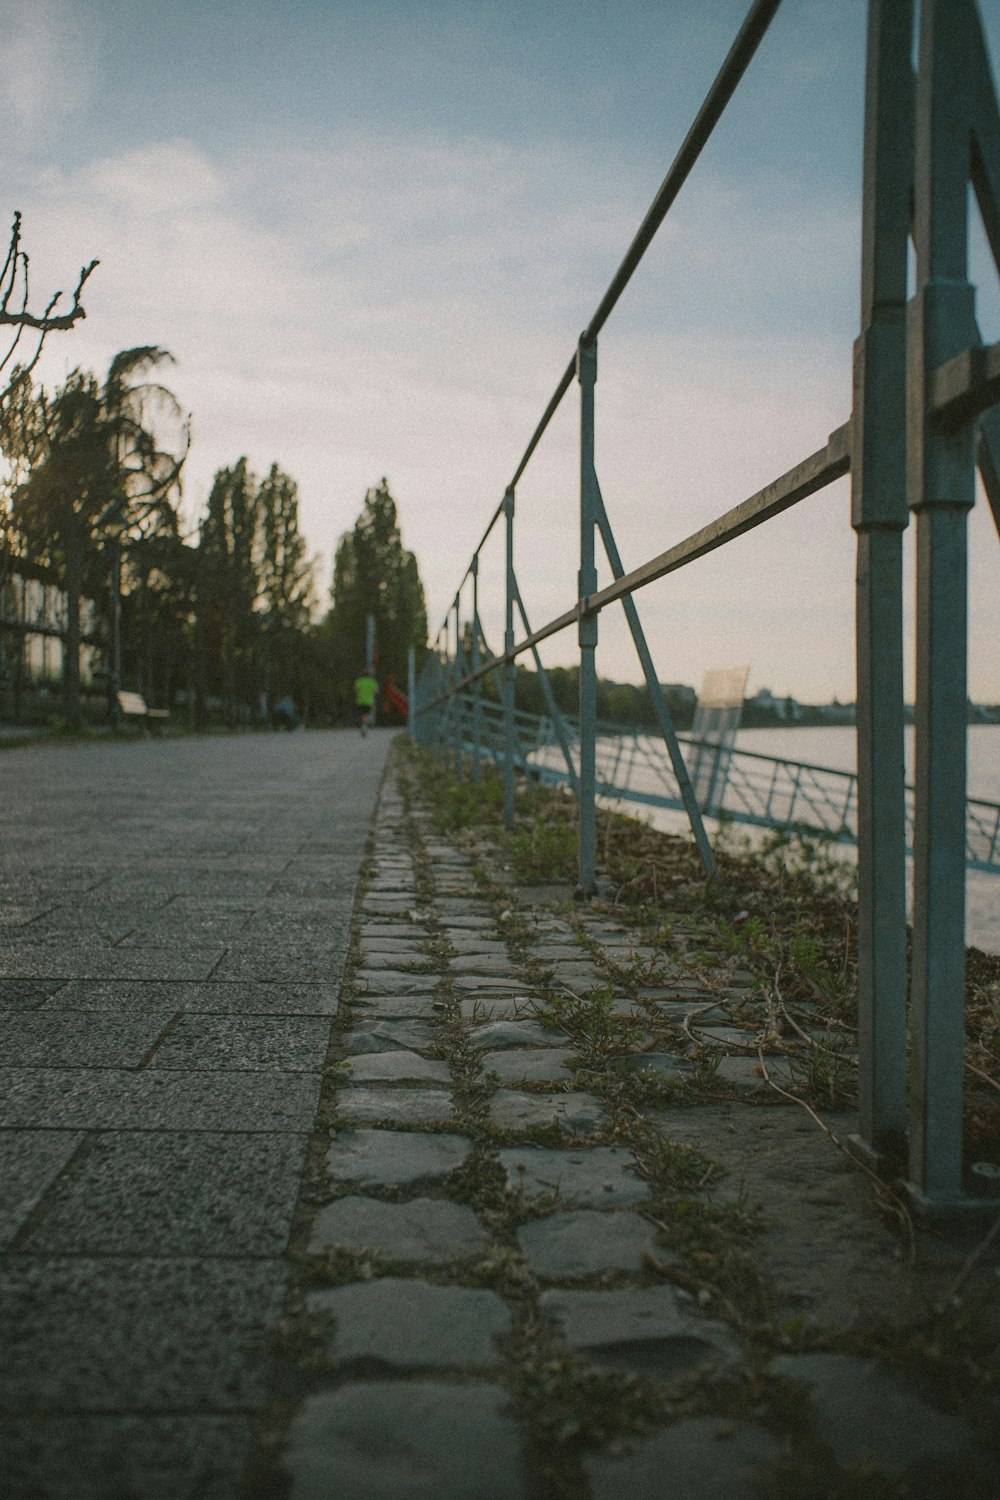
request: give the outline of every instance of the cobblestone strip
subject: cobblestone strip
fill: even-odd
[[[764,1118],[738,1101],[761,1084],[745,1067],[700,1066],[718,1084],[708,1112],[689,1108],[706,1040],[739,1065],[747,1035],[730,1023],[749,976],[729,970],[724,986],[709,990],[663,968],[663,950],[596,909],[523,910],[470,856],[439,836],[416,796],[405,761],[398,761],[382,795],[360,921],[358,963],[340,1037],[343,1056],[321,1196],[305,1248],[310,1284],[302,1324],[312,1349],[311,1392],[293,1415],[282,1460],[293,1500],[617,1500],[670,1495],[750,1500],[783,1474],[788,1495],[802,1476],[839,1475],[829,1493],[875,1466],[896,1488],[938,1465],[989,1493],[997,1475],[962,1418],[940,1412],[866,1359],[835,1352],[777,1353],[775,1307],[784,1316],[796,1295],[775,1294],[748,1250],[753,1214],[715,1189],[723,1170],[699,1149],[741,1134],[740,1115]],[[766,1151],[768,1135],[752,1127],[748,1136]],[[699,1019],[698,1045],[684,1021]]]

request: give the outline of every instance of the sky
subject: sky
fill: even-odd
[[[245,454],[260,474],[275,461],[298,481],[303,529],[319,560],[319,603],[327,601],[334,547],[361,510],[366,490],[386,475],[426,588],[432,638],[577,342],[627,249],[750,5],[743,0],[224,0],[0,0],[0,215],[21,209],[37,294],[73,284],[81,263],[101,259],[86,291],[87,321],[49,341],[38,372],[50,387],[77,365],[101,372],[118,349],[156,343],[175,357],[166,380],[193,418],[183,511],[193,533],[216,472]],[[865,10],[862,0],[785,0],[741,87],[600,339],[596,469],[627,569],[679,541],[813,452],[849,417],[852,343],[858,331],[861,159]],[[707,669],[748,662],[750,685],[810,701],[854,698],[854,551],[845,480],[742,540],[644,590],[636,598],[660,679],[698,685]],[[578,396],[570,390],[518,488],[515,565],[533,628],[572,605],[578,561]],[[979,701],[1000,702],[995,600],[1000,594],[1000,541],[981,495],[970,522],[970,694]],[[503,562],[499,529],[483,551],[480,582],[483,623],[492,645],[502,641]],[[634,682],[642,676],[618,610],[602,615],[599,672]],[[998,280],[973,223],[973,265],[984,337],[1000,339]],[[574,661],[572,630],[542,647],[547,665]],[[1000,3],[980,8],[1000,58]],[[907,596],[913,597],[910,527]]]

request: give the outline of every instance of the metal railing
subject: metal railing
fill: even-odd
[[[500,675],[504,739],[493,750],[505,773],[505,816],[513,820],[518,727],[514,706],[515,660],[530,651],[540,672],[539,644],[575,626],[580,650],[578,751],[571,754],[566,726],[550,701],[552,723],[579,806],[579,885],[585,894],[595,887],[597,793],[596,649],[601,612],[621,603],[646,680],[672,772],[706,871],[714,870],[713,855],[636,608],[636,592],[753,529],[848,473],[851,477],[851,523],[857,535],[857,767],[860,1126],[854,1149],[876,1163],[905,1145],[913,1201],[930,1212],[984,1208],[963,1190],[967,631],[967,520],[975,498],[976,462],[1000,530],[1000,347],[982,345],[968,272],[968,198],[971,184],[994,261],[1000,266],[1000,108],[976,0],[921,0],[916,68],[913,63],[915,0],[869,0],[867,47],[860,328],[854,351],[850,418],[808,458],[691,535],[626,573],[603,500],[594,461],[598,336],[686,180],[767,31],[781,0],[756,0],[677,156],[562,376],[461,580],[414,704],[416,736],[450,748],[461,771],[465,694],[476,729],[485,723],[481,687],[487,673]],[[532,632],[517,583],[514,561],[515,488],[574,380],[580,389],[579,568],[575,598],[561,614]],[[912,510],[915,518],[917,567],[913,919],[912,956],[908,962],[906,899],[907,796],[904,781],[902,539]],[[503,653],[491,654],[482,637],[478,593],[482,549],[502,518],[505,544],[505,624]],[[599,589],[595,562],[599,533],[614,582]]]
[[[793,832],[854,846],[858,843],[858,773],[736,748],[726,749],[724,772],[713,780],[711,801],[698,797],[703,815],[768,830]],[[675,774],[661,742],[647,732],[598,722],[596,745],[597,797],[680,813],[685,811]],[[578,781],[580,726],[575,716],[562,715],[561,734],[551,717],[514,709],[515,771],[544,784],[576,786]],[[501,704],[464,692],[450,699],[452,718],[448,734],[453,756],[460,769],[479,755],[501,764],[505,755],[505,711]],[[966,868],[1000,876],[1000,803],[969,797],[966,804]],[[914,852],[916,793],[912,785],[905,786],[906,852]],[[677,738],[690,764],[702,748],[714,760],[719,747],[682,733]]]

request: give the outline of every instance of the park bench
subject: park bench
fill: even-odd
[[[141,694],[128,691],[118,691],[117,696],[118,709],[123,717],[140,721],[143,725],[157,732],[169,716],[168,710],[149,708]]]

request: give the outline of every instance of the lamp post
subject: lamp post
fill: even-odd
[[[121,500],[115,500],[108,505],[97,521],[98,528],[106,526],[111,537],[112,553],[110,596],[110,641],[108,687],[108,700],[109,717],[113,730],[117,730],[121,723],[121,711],[118,696],[121,684],[121,574],[123,538],[126,523]]]

